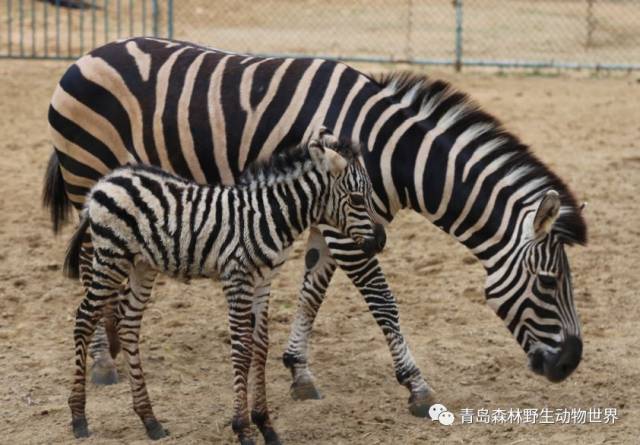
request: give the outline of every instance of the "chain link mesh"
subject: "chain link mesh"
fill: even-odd
[[[541,66],[640,69],[640,0],[260,0],[0,0],[0,57],[75,58],[94,47],[115,39],[135,35],[168,36],[235,52],[276,55],[293,54],[379,62],[445,63],[458,65]]]
[[[175,3],[174,37],[237,52],[264,54],[300,54],[357,60],[388,61],[410,61],[418,63],[456,63],[456,39],[461,38],[461,64],[552,66],[599,66],[603,68],[640,68],[640,1],[634,0],[351,0],[236,0],[232,1],[180,0]],[[457,20],[461,21],[461,34],[456,33]],[[461,15],[456,16],[456,9],[459,1]]]

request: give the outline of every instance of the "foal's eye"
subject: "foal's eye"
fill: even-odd
[[[555,276],[551,275],[544,274],[539,274],[537,277],[541,285],[546,288],[555,288],[557,285],[557,280]]]
[[[363,195],[358,193],[353,193],[351,194],[350,195],[350,200],[353,205],[360,206],[364,205],[365,201]]]

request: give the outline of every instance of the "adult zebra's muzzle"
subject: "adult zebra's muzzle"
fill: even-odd
[[[537,374],[544,375],[550,382],[559,382],[567,378],[577,367],[580,362],[582,353],[582,342],[579,337],[569,336],[565,340],[560,346],[559,350],[556,353],[545,348],[536,348],[528,353],[530,369]]]
[[[367,256],[372,256],[380,252],[384,249],[386,242],[386,233],[383,226],[380,224],[375,224],[373,232],[374,232],[374,236],[363,238],[363,239],[359,246],[362,250]]]

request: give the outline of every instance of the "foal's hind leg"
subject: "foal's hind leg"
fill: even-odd
[[[150,297],[154,281],[157,273],[141,264],[133,267],[129,278],[130,288],[127,299],[120,303],[117,311],[119,319],[117,325],[118,333],[128,366],[128,371],[132,392],[134,410],[142,420],[149,438],[155,440],[168,436],[168,431],[163,428],[154,415],[146,387],[139,352],[139,338],[143,312]]]
[[[72,424],[73,432],[76,438],[85,437],[89,435],[85,412],[86,396],[86,365],[87,345],[95,329],[96,323],[102,315],[103,308],[111,304],[117,297],[119,289],[124,278],[118,270],[127,270],[122,268],[114,269],[94,257],[93,266],[94,271],[91,283],[87,288],[86,295],[77,309],[74,332],[75,358],[76,367],[72,389],[68,402],[72,415]]]
[[[256,288],[252,309],[253,317],[253,354],[251,370],[253,370],[253,404],[251,415],[253,423],[257,426],[264,438],[266,445],[279,445],[281,442],[271,423],[267,403],[265,370],[269,344],[268,329],[268,310],[270,290],[270,284],[265,284]]]
[[[112,319],[101,317],[97,323],[96,328],[91,340],[88,352],[93,360],[93,364],[91,368],[91,381],[96,384],[101,385],[108,385],[118,383],[118,375],[114,359],[115,355],[109,353],[110,347],[109,339],[106,333],[105,324],[113,321]],[[88,291],[93,277],[93,247],[91,241],[90,233],[86,232],[80,254],[80,278],[86,290]],[[109,318],[109,313],[104,315]]]

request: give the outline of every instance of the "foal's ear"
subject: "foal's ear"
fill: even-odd
[[[331,131],[324,126],[321,126],[318,131],[318,139],[312,139],[309,144],[309,148],[313,157],[315,152],[310,150],[314,149],[318,146],[327,162],[331,174],[337,176],[345,170],[348,164],[348,160],[337,151],[329,147],[336,147],[338,141]]]
[[[336,176],[342,173],[347,167],[348,163],[347,159],[343,157],[340,153],[332,149],[325,147],[324,152],[326,160],[327,159],[329,170],[332,175]]]
[[[338,140],[328,128],[324,126],[321,126],[318,131],[318,136],[321,142],[325,147],[329,147],[334,146],[338,143]]]
[[[325,158],[325,150],[320,140],[314,138],[309,141],[308,146],[308,150],[312,159],[316,163],[321,163]]]
[[[548,190],[540,202],[533,221],[533,230],[536,236],[547,235],[550,231],[559,214],[560,206],[560,198],[558,192],[552,190]]]

